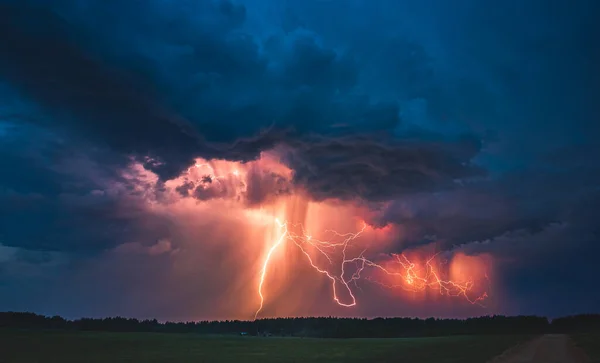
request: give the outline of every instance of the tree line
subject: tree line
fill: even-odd
[[[129,332],[150,332],[173,333],[260,335],[333,338],[377,338],[461,335],[567,333],[600,331],[600,314],[577,315],[550,320],[545,317],[531,316],[487,316],[463,319],[374,318],[376,319],[321,317],[260,319],[255,321],[226,320],[219,321],[177,322],[159,322],[155,319],[151,320],[142,320],[121,317],[99,318],[87,318],[68,320],[58,316],[49,317],[27,312],[0,312],[0,328],[48,330]]]

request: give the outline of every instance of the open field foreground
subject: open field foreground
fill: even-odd
[[[313,363],[360,362],[477,363],[485,362],[514,345],[527,340],[527,336],[464,336],[428,338],[376,339],[321,339],[233,337],[211,337],[195,335],[146,333],[49,332],[3,331],[0,335],[0,363],[66,362],[155,362],[186,362],[203,363],[224,362],[247,363],[257,362],[266,363]]]

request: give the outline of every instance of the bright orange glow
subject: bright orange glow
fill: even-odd
[[[481,304],[488,296],[486,290],[478,294],[473,292],[475,285],[472,275],[466,276],[462,276],[456,279],[446,279],[442,278],[439,268],[435,267],[436,254],[425,261],[425,266],[420,268],[403,254],[393,254],[395,261],[399,267],[395,269],[390,269],[371,262],[367,262],[368,265],[378,268],[388,275],[401,277],[403,281],[399,284],[387,285],[379,282],[375,282],[389,288],[401,288],[407,291],[414,292],[418,292],[430,288],[439,290],[439,294],[455,297],[462,297],[471,304]],[[453,267],[460,263],[453,260]]]
[[[434,265],[437,254],[427,259],[424,268],[420,268],[403,254],[392,254],[393,262],[391,267],[384,267],[384,264],[390,265],[390,260],[380,264],[364,257],[366,249],[362,250],[356,257],[347,257],[348,250],[352,247],[352,243],[365,232],[367,226],[363,221],[363,226],[358,232],[342,234],[332,230],[325,231],[339,238],[339,242],[317,239],[306,233],[304,226],[296,225],[302,232],[298,234],[289,231],[286,223],[277,222],[283,230],[281,235],[268,253],[262,268],[261,278],[258,287],[258,293],[260,297],[260,306],[255,315],[255,320],[264,306],[263,288],[265,272],[269,266],[271,254],[284,240],[292,242],[302,251],[311,267],[328,278],[332,285],[332,300],[342,307],[354,307],[357,303],[351,284],[356,285],[366,268],[376,269],[388,276],[401,278],[401,283],[395,284],[388,284],[369,277],[364,280],[392,289],[399,288],[407,291],[418,292],[429,288],[439,290],[439,294],[454,297],[462,297],[471,304],[481,304],[488,296],[485,291],[472,297],[471,293],[475,285],[471,276],[466,278],[462,272],[464,265],[461,260],[479,262],[478,258],[461,255],[459,260],[453,260],[452,273],[461,275],[458,280],[443,279],[440,272]],[[337,275],[323,267],[319,267],[309,252],[310,248],[314,249],[328,261],[329,265],[333,265],[334,255],[337,249],[341,255],[341,261]],[[349,300],[345,302],[338,296],[337,287],[338,283],[349,296]],[[347,264],[354,268],[351,274],[346,271]],[[476,268],[475,272],[481,271]]]
[[[139,182],[134,192],[146,198],[148,211],[173,219],[194,245],[186,249],[198,251],[196,255],[179,253],[186,264],[177,264],[177,271],[202,266],[214,276],[227,279],[218,303],[220,311],[234,312],[237,316],[279,316],[311,311],[306,305],[312,290],[315,297],[327,289],[332,303],[345,308],[357,307],[361,301],[362,287],[371,286],[395,293],[418,295],[428,299],[443,296],[460,298],[467,303],[481,305],[488,296],[486,288],[490,260],[486,257],[452,253],[426,252],[424,247],[407,250],[402,248],[403,226],[374,227],[365,222],[373,212],[360,204],[336,200],[314,201],[298,186],[290,189],[293,171],[278,161],[277,154],[264,153],[259,159],[246,163],[197,159],[195,164],[179,177],[165,182],[158,197],[152,197],[159,192],[151,188],[159,178],[135,162],[123,175]],[[209,267],[206,261],[214,253],[220,254],[219,262]],[[194,258],[203,259],[204,263],[194,263]]]

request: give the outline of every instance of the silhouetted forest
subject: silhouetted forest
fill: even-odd
[[[262,319],[255,321],[226,320],[222,321],[172,322],[161,323],[156,320],[142,320],[118,317],[99,319],[84,318],[75,320],[67,320],[59,316],[49,317],[32,313],[14,312],[0,312],[0,328],[59,330],[127,332],[195,333],[200,334],[223,334],[342,338],[370,337],[374,338],[397,337],[408,337],[485,334],[515,334],[566,333],[600,331],[600,314],[571,316],[555,319],[551,321],[544,317],[530,316],[489,316],[465,319],[457,319],[377,318],[373,319],[359,318],[290,318]]]

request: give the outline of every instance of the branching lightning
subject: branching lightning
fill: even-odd
[[[423,263],[417,264],[404,254],[395,254],[387,255],[381,260],[366,257],[367,249],[355,243],[368,229],[366,222],[356,233],[342,233],[332,230],[326,230],[324,234],[331,236],[331,240],[322,240],[311,235],[301,223],[294,224],[274,218],[274,222],[278,229],[278,236],[269,247],[262,262],[257,290],[259,306],[254,315],[255,320],[264,308],[267,275],[274,262],[274,255],[277,250],[287,243],[299,249],[312,269],[331,281],[332,301],[343,307],[352,307],[357,305],[355,290],[361,290],[360,283],[371,283],[387,289],[400,289],[410,292],[416,292],[428,290],[437,291],[442,295],[461,297],[470,303],[480,305],[488,296],[486,292],[476,296],[474,280],[444,279],[439,269],[438,253],[432,256]],[[188,169],[188,174],[196,182],[195,187],[204,190],[222,184],[224,188],[228,185],[238,188],[230,197],[237,198],[247,192],[246,185],[247,168],[242,165],[197,160],[196,164]],[[271,226],[273,214],[258,212],[267,222]]]
[[[342,234],[332,230],[325,231],[342,240],[336,242],[321,240],[307,234],[303,226],[299,224],[291,225],[302,232],[297,234],[288,228],[288,223],[282,223],[277,218],[276,222],[282,231],[280,236],[268,251],[262,267],[258,289],[258,294],[260,298],[260,305],[255,314],[255,320],[263,308],[264,302],[263,288],[266,274],[274,251],[285,242],[290,242],[299,248],[312,268],[329,279],[332,285],[332,299],[339,305],[345,307],[352,307],[358,304],[351,285],[359,289],[358,283],[361,279],[389,289],[399,288],[411,292],[416,292],[431,288],[439,290],[439,294],[455,297],[462,297],[471,304],[482,305],[482,301],[488,297],[487,292],[473,297],[472,292],[474,285],[473,280],[463,281],[444,280],[436,270],[433,262],[439,253],[432,256],[425,263],[424,267],[420,268],[404,254],[392,254],[393,261],[385,265],[366,258],[364,249],[354,257],[348,257],[348,250],[352,247],[352,242],[359,238],[367,227],[365,223],[359,232]],[[337,273],[333,273],[324,267],[320,267],[309,251],[311,248],[326,259],[330,267],[335,267],[335,257],[337,251],[341,256]],[[400,282],[396,284],[387,284],[369,276],[363,278],[362,273],[368,268],[381,272],[385,275],[398,278]],[[339,286],[348,293],[348,300],[343,301],[338,294]],[[354,270],[351,275],[347,271],[347,265],[353,266]]]

